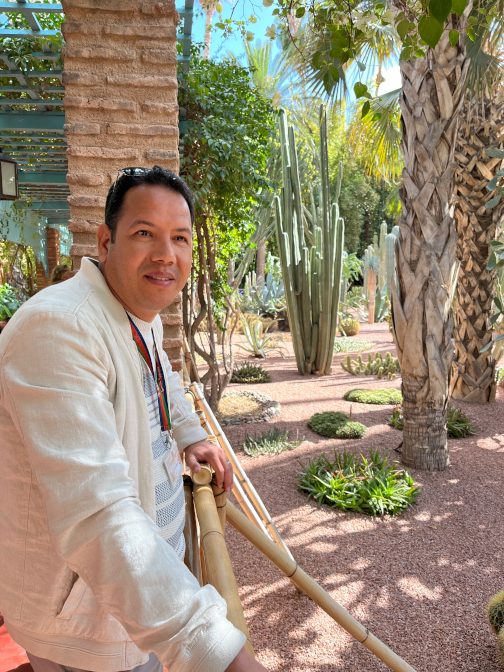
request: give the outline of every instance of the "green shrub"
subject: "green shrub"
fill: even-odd
[[[245,363],[240,367],[233,370],[231,381],[233,383],[244,383],[253,384],[266,383],[271,381],[270,373],[263,369],[261,365],[254,365],[249,363]]]
[[[371,456],[368,461],[361,455],[358,462],[352,453],[338,453],[334,450],[334,461],[329,461],[323,453],[317,460],[312,459],[298,475],[299,489],[308,493],[309,498],[315,499],[318,503],[348,511],[353,511],[373,516],[389,514],[394,515],[403,511],[415,502],[420,491],[407,471],[397,468],[397,461],[389,467],[387,455],[380,455],[379,451],[371,451]]]
[[[308,427],[320,435],[331,438],[339,438],[343,439],[350,438],[362,438],[368,429],[360,423],[351,422],[349,416],[340,412],[326,411],[328,412],[316,413],[308,420]]]
[[[476,434],[476,429],[461,410],[449,404],[447,410],[447,432],[448,438],[462,438],[466,436]],[[402,431],[404,424],[403,412],[401,407],[397,406],[394,410],[389,422],[390,425]]]
[[[12,287],[6,283],[4,284],[0,284],[0,320],[5,320],[11,317],[21,305]]]
[[[355,353],[364,351],[370,349],[375,346],[375,342],[368,342],[359,340],[353,337],[340,337],[335,339],[334,350],[335,354],[342,353]]]
[[[398,404],[402,402],[402,396],[399,390],[392,389],[372,389],[368,390],[360,389],[356,389],[345,392],[344,399],[348,401],[370,404]]]
[[[490,625],[496,634],[498,634],[504,625],[504,591],[500,591],[489,600],[487,607],[487,616]]]
[[[297,447],[303,442],[297,439],[295,440],[290,440],[290,432],[287,430],[280,430],[273,426],[267,432],[260,435],[252,437],[246,433],[243,445],[244,452],[249,456],[254,457],[265,454],[279,454]]]

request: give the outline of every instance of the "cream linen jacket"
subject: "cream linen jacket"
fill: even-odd
[[[143,390],[141,366],[124,308],[113,296],[96,264],[84,258],[80,272],[72,279],[42,291],[20,308],[0,337],[0,609],[12,638],[27,651],[65,666],[100,672],[124,671],[147,661],[147,654],[153,650],[170,672],[223,672],[245,644],[245,636],[226,619],[226,604],[210,584],[202,588],[159,534],[155,521],[153,467],[148,416]],[[174,436],[180,449],[206,437],[182,392],[179,377],[164,358]],[[156,346],[162,352],[162,324],[158,316],[154,323]]]

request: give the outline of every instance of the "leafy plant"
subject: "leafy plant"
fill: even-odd
[[[308,427],[318,434],[331,438],[338,438],[342,439],[351,438],[362,438],[368,429],[361,423],[352,422],[346,414],[339,412],[328,411],[314,414],[308,421]]]
[[[419,493],[419,489],[408,472],[393,466],[399,464],[388,465],[388,458],[386,454],[380,455],[379,450],[370,452],[370,459],[366,460],[362,455],[358,462],[352,453],[340,453],[334,450],[334,461],[330,461],[324,453],[317,460],[311,459],[298,475],[299,489],[308,493],[309,498],[315,499],[319,504],[323,504],[346,511],[352,511],[374,516],[381,515],[395,515],[402,512],[415,502]]]
[[[268,352],[277,351],[285,359],[284,348],[277,343],[272,341],[272,335],[267,333],[269,329],[276,325],[276,320],[272,320],[265,329],[263,321],[256,315],[251,315],[247,320],[243,315],[239,315],[244,334],[248,342],[249,346],[238,344],[236,346],[259,358],[266,358]]]
[[[267,454],[279,454],[297,447],[303,442],[299,439],[291,440],[289,430],[281,430],[274,426],[267,431],[257,436],[256,433],[253,437],[246,433],[243,445],[244,452],[251,457]]]
[[[249,363],[245,363],[240,367],[234,369],[231,379],[231,382],[236,383],[245,383],[252,384],[267,383],[271,381],[271,375],[260,365],[254,365]]]
[[[361,403],[381,405],[382,404],[397,404],[402,403],[402,396],[399,390],[391,389],[372,389],[368,390],[360,389],[348,390],[344,395],[344,399],[348,401]]]
[[[449,404],[447,408],[447,430],[448,438],[462,438],[466,436],[476,434],[476,429],[464,413],[459,409]],[[401,431],[403,430],[404,422],[402,409],[399,405],[394,410],[389,422],[390,425]]]
[[[253,271],[246,276],[243,297],[241,304],[242,310],[249,312],[257,312],[264,315],[276,315],[286,309],[286,302],[283,281],[277,278],[271,273],[267,273],[262,284],[257,283],[256,273]]]
[[[355,353],[364,351],[370,349],[376,345],[374,342],[368,342],[359,340],[354,338],[346,337],[341,337],[336,339],[334,349],[334,353]]]
[[[11,317],[21,305],[12,287],[8,284],[0,285],[0,320],[5,320]]]
[[[360,325],[357,319],[351,316],[347,316],[340,321],[338,325],[340,332],[346,336],[350,337],[358,334],[360,327]]]
[[[388,351],[384,357],[379,353],[375,353],[374,359],[370,352],[366,363],[360,354],[357,360],[351,360],[349,354],[344,361],[340,362],[343,370],[354,375],[358,375],[362,373],[365,375],[376,375],[379,380],[385,375],[391,380],[396,377],[396,373],[400,371],[400,365],[398,359],[393,357]]]

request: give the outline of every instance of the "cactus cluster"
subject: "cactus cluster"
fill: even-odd
[[[392,356],[391,353],[387,352],[384,359],[380,353],[376,353],[374,357],[369,353],[367,362],[363,360],[362,355],[358,355],[357,360],[352,360],[349,354],[341,364],[343,370],[353,375],[357,375],[361,374],[368,375],[376,375],[379,380],[385,376],[390,380],[396,377],[396,373],[400,372],[400,367],[398,359]]]
[[[310,184],[310,209],[302,203],[294,129],[287,126],[286,113],[281,110],[279,115],[283,184],[281,195],[275,197],[275,210],[276,230],[290,327],[298,371],[302,375],[309,373],[328,374],[331,368],[336,331],[342,272],[344,229],[343,219],[339,215],[338,201],[342,174],[341,164],[335,200],[332,204],[329,189],[329,169],[327,123],[324,108],[320,107],[320,191],[318,206]]]
[[[383,312],[385,296],[391,297],[393,280],[395,283],[395,242],[399,232],[399,226],[394,226],[391,233],[387,234],[387,223],[382,221],[379,237],[375,234],[372,244],[367,247],[364,253],[364,281],[363,285],[364,295],[369,304],[368,317],[369,324],[378,321],[378,316]]]

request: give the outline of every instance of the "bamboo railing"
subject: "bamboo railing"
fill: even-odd
[[[213,482],[210,466],[204,464],[198,474],[192,474],[192,489],[186,476],[184,482],[186,498],[186,544],[189,539],[190,547],[186,552],[185,562],[202,583],[211,583],[228,603],[228,619],[247,636],[246,648],[254,655],[253,648],[244,616],[236,582],[225,543],[225,519],[288,577],[296,587],[307,595],[354,638],[368,649],[394,672],[415,672],[414,668],[396,654],[353,617],[326,592],[322,587],[300,568],[282,539],[274,523],[238,460],[206,400],[199,385],[192,382],[189,387],[191,397],[203,427],[211,430],[209,439],[223,448],[233,468],[234,476],[233,493],[246,515],[242,514],[231,502],[227,501],[226,493]],[[204,558],[198,564],[197,542]]]

